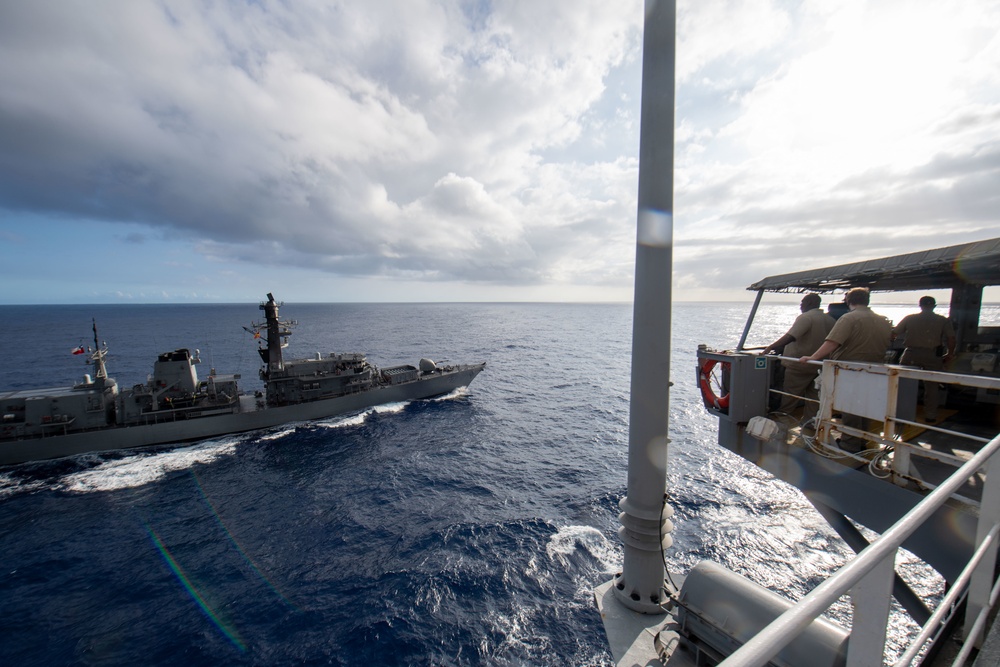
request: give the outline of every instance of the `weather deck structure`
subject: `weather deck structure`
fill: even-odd
[[[985,287],[1000,284],[1000,239],[991,239],[763,278],[748,288],[758,293],[736,350],[698,346],[696,378],[708,411],[718,419],[718,444],[798,488],[857,555],[796,603],[714,563],[699,563],[687,573],[666,573],[664,552],[671,546],[672,514],[666,500],[670,359],[670,316],[673,214],[673,129],[676,2],[647,2],[645,18],[627,494],[620,502],[623,570],[595,589],[595,597],[617,665],[838,667],[883,664],[892,598],[921,626],[896,665],[996,665],[1000,637],[990,627],[997,596],[997,543],[1000,538],[1000,478],[994,466],[1000,446],[1000,327],[979,323]],[[807,425],[798,414],[778,414],[775,409],[783,397],[780,358],[747,345],[757,310],[765,293],[839,292],[862,286],[876,292],[951,289],[948,316],[955,322],[959,356],[946,373],[892,364],[894,351],[887,350],[886,363],[816,362],[822,380],[817,418]],[[948,587],[939,601],[921,599],[894,569],[899,548],[913,552],[942,576]],[[944,420],[927,423],[919,401],[920,383],[947,384]],[[852,617],[849,629],[822,617],[845,594],[851,598]],[[860,437],[867,444],[859,453],[840,448],[840,435]],[[844,423],[843,413],[869,419],[862,429]]]
[[[1000,431],[1000,326],[980,322],[984,288],[1000,284],[1000,238],[768,277],[747,287],[758,294],[737,350],[715,350],[703,345],[698,352],[700,381],[707,381],[729,396],[725,408],[706,401],[706,409],[718,418],[719,444],[797,488],[852,548],[860,552],[871,546],[862,529],[885,535],[967,463],[989,447]],[[948,315],[956,329],[957,355],[944,373],[895,364],[903,343],[887,350],[886,363],[870,364],[834,361],[817,362],[821,386],[817,422],[801,423],[801,408],[790,414],[775,412],[782,398],[780,356],[764,356],[747,340],[752,337],[754,315],[765,293],[840,292],[856,287],[887,293],[951,290]],[[972,471],[900,544],[937,570],[950,589],[960,582],[1000,512],[1000,498],[994,497],[987,467]],[[898,575],[894,576],[893,596],[920,626],[929,621],[932,613]],[[946,387],[946,400],[935,420],[925,418],[920,392],[929,381]],[[844,435],[862,437],[867,445],[859,453],[840,448]],[[843,413],[866,417],[868,425],[859,431],[844,423]],[[703,376],[706,368],[721,371],[715,380]],[[989,592],[968,588],[972,601]],[[926,652],[929,665],[943,642]],[[970,602],[970,608],[983,607],[987,601]],[[978,556],[995,562],[996,554]]]

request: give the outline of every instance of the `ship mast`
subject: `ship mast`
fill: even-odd
[[[266,327],[267,333],[267,344],[266,353],[261,349],[261,355],[267,365],[267,373],[270,378],[271,372],[283,370],[282,348],[287,345],[287,339],[292,333],[290,328],[296,322],[288,321],[280,321],[279,316],[279,310],[280,304],[275,301],[272,293],[267,293],[268,301],[259,305],[259,309],[264,311],[265,317],[265,324],[254,324],[254,329],[258,330]]]
[[[95,372],[95,378],[107,379],[107,373],[105,363],[107,348],[101,348],[98,341],[98,335],[96,325],[96,319],[92,320],[94,339],[94,352],[91,357]]]
[[[676,2],[647,0],[643,44],[636,255],[631,371],[627,496],[620,501],[622,527],[619,531],[624,550],[623,570],[612,581],[616,600],[627,609],[644,614],[663,614],[668,597],[662,551],[671,545],[672,511],[665,501],[668,443],[673,219],[674,93]]]

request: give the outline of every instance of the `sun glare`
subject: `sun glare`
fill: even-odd
[[[809,174],[809,180],[829,184],[874,168],[897,170],[920,165],[948,147],[949,138],[934,131],[949,114],[967,103],[967,78],[979,75],[974,66],[977,41],[968,37],[976,29],[971,11],[945,15],[948,10],[930,4],[878,6],[867,11],[846,10],[835,16],[826,32],[827,40],[772,78],[760,84],[743,100],[747,115],[728,129],[745,137],[748,149],[766,169],[794,177],[805,186],[803,174]]]

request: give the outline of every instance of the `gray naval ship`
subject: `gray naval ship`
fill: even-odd
[[[313,358],[286,361],[281,354],[295,323],[279,319],[279,304],[269,292],[267,301],[259,305],[266,318],[248,328],[261,342],[263,392],[248,394],[238,388],[239,375],[210,375],[204,381],[197,376],[198,356],[185,348],[159,354],[148,381],[123,390],[106,372],[107,345],[99,346],[94,324],[94,349],[90,352],[93,375],[86,375],[81,383],[71,387],[0,392],[0,466],[85,453],[191,441],[294,422],[331,417],[377,405],[443,395],[470,384],[486,364],[440,365],[422,358],[417,367],[409,365],[378,368],[359,353],[317,355]]]

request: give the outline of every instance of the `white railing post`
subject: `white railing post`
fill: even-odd
[[[970,585],[964,632],[968,632],[981,610],[989,604],[989,598],[994,582],[994,572],[997,554],[997,541],[993,540],[987,548],[982,559],[973,572]],[[980,509],[975,546],[979,547],[993,528],[1000,520],[1000,465],[994,465],[994,458],[984,466],[985,480]],[[983,639],[981,631],[979,637],[966,636],[965,639],[974,643],[979,648]]]
[[[850,591],[853,615],[850,638],[848,644],[847,667],[872,667],[883,664],[883,656],[891,599],[896,551],[892,550],[877,563]]]
[[[890,441],[894,439],[896,426],[896,418],[898,407],[899,373],[890,366],[887,370],[887,393],[886,412],[883,422],[883,441]]]
[[[912,476],[913,472],[911,469],[911,444],[902,441],[894,444],[892,467],[894,473],[896,473],[892,481],[896,484],[900,486],[906,487],[909,482],[905,476]]]
[[[891,369],[889,373],[887,408],[883,429],[883,440],[894,440],[894,450],[892,458],[892,470],[895,474],[892,478],[892,483],[905,487],[908,483],[906,476],[911,475],[910,462],[910,449],[901,439],[897,440],[896,437],[899,426],[896,420],[898,409],[898,401],[900,376],[898,370],[894,373]]]
[[[835,385],[835,374],[833,364],[828,361],[823,361],[820,373],[820,390],[819,395],[820,403],[816,418],[817,429],[815,434],[819,442],[830,442],[833,399]]]
[[[877,539],[830,577],[822,582],[795,604],[720,663],[718,667],[758,667],[765,664],[845,593],[851,592],[854,611],[847,663],[850,667],[865,665],[881,665],[884,647],[874,648],[877,640],[884,645],[895,556],[901,544],[940,507],[979,469],[984,468],[1000,448],[999,434],[968,461]],[[996,553],[990,531],[1000,511],[1000,480],[995,480],[984,489],[984,502],[990,502],[992,509],[986,534],[992,540],[987,549],[994,549],[991,559],[984,559],[982,565],[988,569],[982,578],[992,573]],[[989,578],[983,590],[991,589]]]

